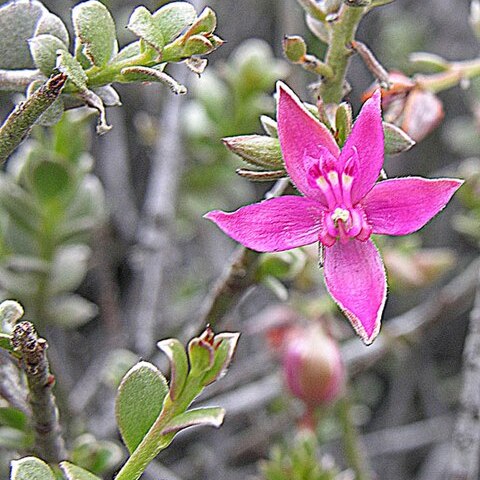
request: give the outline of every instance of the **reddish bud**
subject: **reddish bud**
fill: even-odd
[[[423,139],[437,127],[444,117],[443,105],[439,98],[433,93],[424,89],[412,79],[399,72],[390,72],[388,78],[391,85],[389,89],[382,89],[382,107],[384,120],[398,126],[417,142]],[[364,101],[371,96],[377,87],[375,86],[365,92],[363,96]]]
[[[310,407],[319,406],[331,402],[341,395],[344,387],[345,379],[345,370],[342,362],[338,345],[333,338],[328,335],[318,326],[296,331],[286,341],[283,357],[283,371],[287,385],[292,394],[303,401]]]

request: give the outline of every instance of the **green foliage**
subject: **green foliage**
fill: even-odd
[[[84,150],[88,144],[87,117],[69,111],[49,134],[38,130],[35,139],[30,140],[11,163],[8,171],[0,175],[0,211],[8,223],[0,233],[0,284],[3,297],[19,298],[37,324],[54,323],[67,327],[76,327],[91,319],[96,313],[96,306],[72,292],[77,289],[85,276],[90,252],[87,243],[91,230],[104,219],[103,192],[97,178],[89,172],[93,162]]]
[[[117,421],[124,441],[131,454],[130,458],[117,475],[116,480],[137,480],[148,464],[159,452],[170,444],[177,432],[191,426],[204,425],[219,427],[223,420],[224,412],[222,408],[207,408],[189,409],[190,404],[203,390],[205,386],[221,377],[229,366],[238,340],[238,334],[226,333],[216,335],[208,327],[200,336],[191,340],[188,346],[189,366],[186,362],[187,354],[177,339],[170,339],[159,342],[159,346],[168,356],[171,363],[172,378],[169,389],[162,374],[152,365],[146,362],[140,362],[127,373],[119,387],[116,403]]]
[[[168,62],[181,62],[187,60],[187,66],[197,73],[205,68],[206,62],[195,57],[208,54],[220,46],[224,42],[213,33],[216,27],[216,16],[208,7],[198,16],[193,6],[186,2],[172,2],[151,13],[144,7],[136,8],[129,19],[128,28],[140,39],[126,46],[119,53],[115,22],[104,4],[96,0],[89,0],[75,6],[72,11],[72,20],[75,36],[73,42],[74,52],[69,52],[69,35],[64,23],[48,11],[39,1],[21,0],[11,2],[0,8],[0,46],[2,53],[0,68],[11,69],[38,68],[45,76],[41,83],[57,69],[66,74],[69,80],[62,94],[72,96],[98,111],[101,116],[99,134],[107,130],[104,109],[104,98],[95,93],[99,88],[110,87],[113,82],[129,83],[133,82],[154,81],[165,83],[177,94],[186,93],[185,87],[179,85],[163,71]],[[63,110],[63,103],[57,102],[55,108]],[[19,89],[23,88],[24,83],[19,81]],[[27,92],[35,91],[28,87]],[[59,121],[60,114],[54,118]]]
[[[100,478],[88,471],[69,462],[61,462],[60,467],[68,480],[101,480]]]
[[[124,377],[119,387],[116,403],[116,411],[117,423],[123,440],[129,451],[133,453],[156,420],[162,409],[164,399],[168,392],[167,382],[159,370],[153,365],[147,362],[140,362],[131,369]]]
[[[123,454],[121,447],[116,443],[105,440],[97,440],[92,434],[84,434],[76,438],[71,448],[70,459],[73,463],[95,474],[100,475],[111,471],[118,466],[119,462],[122,460]]]
[[[55,480],[55,476],[49,466],[41,460],[35,457],[26,457],[19,460],[12,461],[12,466],[10,480]]]
[[[321,457],[317,440],[313,434],[307,432],[303,432],[296,436],[290,445],[282,446],[275,446],[271,451],[269,460],[262,462],[261,467],[262,476],[264,480],[340,480],[341,476],[340,472],[334,465],[332,460],[325,457]]]

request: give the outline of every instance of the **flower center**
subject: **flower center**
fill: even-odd
[[[343,243],[348,242],[352,237],[364,242],[370,237],[372,229],[368,223],[363,209],[360,204],[353,205],[352,201],[351,192],[358,161],[356,149],[352,149],[352,155],[346,162],[342,172],[338,172],[337,167],[337,161],[327,150],[319,161],[314,162],[308,173],[310,185],[321,190],[327,202],[327,208],[323,216],[323,228],[320,234],[320,241],[326,246],[331,246],[338,240]]]

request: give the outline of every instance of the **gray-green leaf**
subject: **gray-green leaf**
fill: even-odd
[[[30,51],[36,67],[42,71],[48,77],[56,66],[57,56],[57,51],[62,50],[67,51],[66,45],[58,38],[50,34],[41,34],[29,40]]]
[[[185,386],[189,368],[187,356],[184,348],[178,339],[171,338],[169,339],[163,340],[157,343],[158,348],[166,354],[170,362],[171,367],[170,386],[170,395],[172,400],[176,400],[181,394]]]
[[[136,449],[152,426],[161,412],[164,400],[168,392],[167,382],[159,370],[153,365],[147,362],[139,362],[124,377],[119,387],[116,402],[116,412],[117,422],[124,442],[131,454]]]
[[[162,7],[153,14],[153,17],[163,36],[165,44],[169,43],[179,36],[181,32],[195,21],[196,17],[196,13],[194,7],[190,4],[186,2],[172,2]]]
[[[97,306],[79,295],[73,294],[60,296],[51,301],[47,310],[48,319],[50,323],[54,323],[65,328],[76,328],[84,324],[93,318],[97,314],[98,310]]]
[[[36,26],[34,36],[42,35],[43,34],[47,34],[55,36],[67,46],[69,45],[69,35],[66,27],[62,20],[57,16],[49,12],[42,15]]]
[[[48,465],[41,460],[35,457],[26,457],[19,460],[15,460],[11,462],[11,473],[10,480],[55,480],[54,474]]]
[[[384,144],[385,154],[396,154],[401,153],[408,150],[415,145],[416,142],[405,132],[400,128],[393,124],[387,122],[383,122],[384,136]]]
[[[60,467],[63,472],[68,480],[101,480],[100,478],[88,471],[69,462],[65,461],[60,463]]]
[[[105,66],[109,61],[118,51],[118,45],[115,28],[115,24],[108,9],[100,2],[95,0],[91,0],[79,4],[73,8],[72,15],[72,19],[76,35],[84,47],[84,52],[94,65],[99,66]]]
[[[42,16],[49,11],[39,2],[35,0],[20,0],[7,3],[0,8],[0,69],[19,69],[34,68],[28,45],[28,40],[33,37],[37,23]]]
[[[127,28],[150,45],[160,54],[165,44],[161,30],[156,23],[151,13],[144,7],[140,6],[133,11],[128,23]]]
[[[57,68],[62,72],[67,75],[70,81],[81,91],[86,90],[87,88],[87,82],[88,78],[80,63],[67,51],[57,50]]]
[[[190,410],[173,418],[165,427],[162,431],[162,434],[175,433],[185,428],[202,425],[211,426],[218,428],[223,422],[225,414],[225,409],[218,407],[207,407],[203,408],[199,408]]]

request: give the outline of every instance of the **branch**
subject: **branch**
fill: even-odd
[[[26,375],[29,391],[29,401],[32,412],[32,419],[36,437],[35,446],[37,455],[48,462],[57,463],[67,458],[64,442],[58,420],[58,411],[52,389],[55,382],[54,376],[50,372],[48,360],[46,355],[47,343],[43,338],[39,338],[31,322],[22,321],[15,326],[12,336],[12,344],[15,350],[19,354],[21,366]]]
[[[199,320],[188,326],[188,338],[203,329],[206,324],[215,325],[226,313],[230,308],[249,287],[255,284],[254,274],[254,267],[260,253],[248,249],[242,246],[238,246],[220,276],[214,284],[204,300],[200,308]],[[265,195],[265,199],[276,197],[282,195],[289,185],[289,179],[284,178],[277,181],[273,186]]]
[[[479,269],[475,303],[470,315],[470,321],[463,354],[463,386],[460,399],[460,408],[453,436],[451,458],[449,465],[447,479],[452,480],[477,480],[479,471],[480,449],[480,271]]]
[[[18,105],[8,117],[0,128],[0,163],[3,163],[15,149],[26,137],[37,120],[53,103],[59,96],[67,80],[67,76],[62,73],[60,73],[53,76],[24,102]]]
[[[342,346],[342,355],[352,374],[362,370],[373,364],[381,358],[400,340],[415,341],[436,322],[450,318],[453,314],[457,316],[468,309],[473,299],[477,282],[478,269],[480,268],[480,258],[476,258],[469,266],[453,279],[436,294],[431,296],[424,302],[404,313],[385,322],[381,333],[372,345],[365,347],[355,338],[348,341]]]

